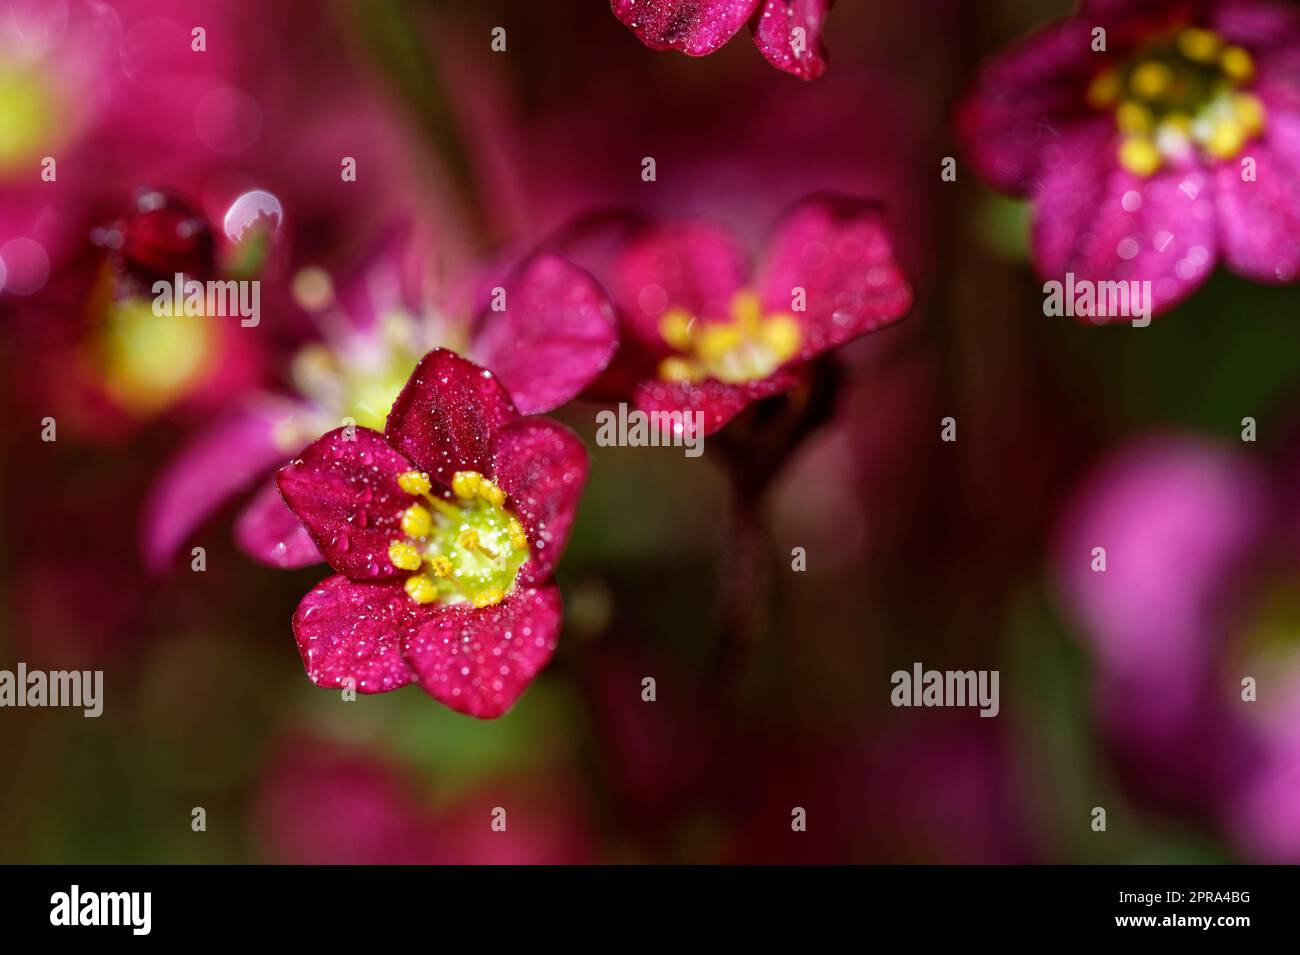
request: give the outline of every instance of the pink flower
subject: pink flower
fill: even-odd
[[[1138,441],[1110,457],[1085,483],[1068,507],[1056,548],[1057,580],[1094,660],[1096,705],[1105,735],[1131,787],[1146,801],[1186,813],[1211,814],[1250,858],[1272,862],[1300,860],[1300,735],[1294,730],[1300,709],[1300,657],[1293,644],[1295,582],[1300,569],[1300,530],[1292,485],[1264,469],[1253,457],[1197,439],[1170,437]],[[1244,680],[1255,681],[1249,698]]]
[[[809,363],[827,352],[896,321],[910,308],[912,293],[895,260],[892,243],[879,210],[872,204],[840,197],[818,196],[801,202],[775,227],[758,272],[752,272],[744,248],[730,233],[715,224],[699,221],[642,228],[613,257],[609,282],[624,328],[624,344],[632,346],[624,369],[637,364],[642,378],[634,390],[636,406],[646,412],[701,413],[704,435],[717,431],[753,402],[785,392],[799,383]]]
[[[474,312],[431,300],[422,286],[419,251],[400,230],[379,243],[336,283],[320,269],[302,269],[293,280],[297,294],[317,323],[322,340],[307,345],[294,357],[291,380],[294,395],[259,395],[211,424],[183,447],[159,477],[149,495],[143,521],[143,545],[147,564],[157,571],[167,565],[195,531],[233,497],[258,484],[259,488],[237,519],[235,533],[241,549],[255,559],[277,567],[307,566],[323,559],[301,524],[287,511],[270,478],[272,470],[321,434],[349,422],[381,430],[394,400],[422,355],[435,347],[449,347],[493,370],[522,414],[546,412],[573,398],[608,365],[618,342],[612,307],[593,277],[557,255],[542,254],[528,259],[501,281],[500,311],[494,310],[491,292]]]
[[[822,24],[833,0],[611,0],[611,7],[616,17],[633,31],[646,46],[658,50],[675,49],[694,57],[714,53],[748,23],[760,51],[773,66],[806,80],[818,78],[826,68],[826,53],[822,40]]]
[[[560,624],[560,595],[549,579],[567,538],[588,467],[585,449],[571,432],[547,418],[521,416],[497,376],[445,349],[435,349],[423,358],[393,404],[383,433],[362,427],[335,429],[309,446],[276,476],[280,493],[337,575],[325,580],[301,601],[292,624],[308,675],[319,686],[340,687],[350,680],[359,693],[385,693],[413,682],[452,709],[481,718],[494,718],[506,712],[554,652]]]
[[[1092,0],[1077,16],[1048,26],[990,64],[958,121],[980,174],[1002,190],[1026,196],[1034,203],[1033,250],[1037,267],[1049,279],[1069,273],[1091,281],[1150,281],[1155,310],[1167,309],[1198,288],[1220,259],[1235,273],[1260,282],[1292,282],[1300,269],[1300,10],[1260,0],[1128,3]],[[1105,50],[1095,50],[1100,31],[1104,31]]]

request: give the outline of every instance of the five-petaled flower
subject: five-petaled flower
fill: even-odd
[[[321,437],[277,474],[278,489],[336,573],[302,599],[292,625],[308,675],[318,686],[355,688],[360,693],[385,693],[413,682],[451,709],[481,718],[494,718],[507,711],[555,650],[561,615],[559,590],[549,579],[569,532],[589,464],[584,447],[570,431],[548,418],[520,415],[506,390],[492,373],[445,349],[435,349],[422,359],[394,403],[383,433],[359,426],[339,428]]]
[[[1300,271],[1300,18],[1297,9],[1259,0],[1160,0],[1144,3],[1090,0],[1077,16],[1047,27],[992,63],[960,115],[960,126],[980,173],[997,187],[1029,197],[1034,203],[1033,250],[1038,268],[1051,279],[1070,273],[1092,281],[1150,281],[1155,309],[1167,309],[1202,284],[1220,257],[1232,271],[1259,282],[1288,282]]]
[[[814,196],[798,204],[775,228],[760,269],[752,276],[746,254],[735,237],[715,224],[700,221],[646,227],[630,238],[612,263],[611,291],[622,318],[626,365],[640,365],[645,375],[635,387],[635,404],[647,414],[664,413],[680,421],[701,412],[703,435],[719,430],[754,401],[784,393],[803,381],[811,360],[900,318],[912,304],[912,293],[895,259],[892,242],[879,209],[871,203],[835,196]]]
[[[148,497],[143,523],[143,551],[151,569],[165,568],[195,531],[234,496],[255,485],[258,489],[236,519],[235,540],[246,554],[269,565],[290,568],[319,563],[322,557],[298,521],[286,509],[272,482],[273,471],[303,447],[341,423],[382,429],[392,404],[422,355],[435,347],[450,348],[493,371],[509,392],[517,409],[525,414],[546,412],[572,399],[606,367],[618,344],[613,308],[593,277],[558,255],[531,255],[501,279],[502,311],[484,301],[478,310],[432,299],[423,288],[423,256],[406,229],[396,229],[366,253],[336,281],[319,268],[304,268],[294,277],[294,290],[321,331],[320,339],[302,347],[291,362],[292,395],[256,395],[197,433],[162,471]]]
[[[833,0],[610,0],[613,13],[648,47],[658,50],[675,49],[694,57],[714,53],[748,23],[757,46],[767,60],[778,69],[807,80],[820,76],[826,68],[826,53],[822,40],[822,24]]]

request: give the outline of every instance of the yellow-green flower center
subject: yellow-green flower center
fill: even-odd
[[[58,112],[51,92],[39,73],[31,69],[11,70],[0,64],[0,174],[19,173],[29,174],[34,178],[40,172],[32,164],[48,149],[54,145],[54,118]]]
[[[1259,98],[1247,90],[1254,81],[1255,66],[1249,52],[1207,29],[1189,27],[1152,43],[1121,67],[1105,69],[1094,77],[1087,91],[1087,102],[1097,110],[1112,111],[1120,137],[1117,153],[1122,168],[1146,178],[1166,165],[1198,154],[1209,160],[1234,158],[1265,128],[1265,110]]]
[[[136,414],[152,414],[161,411],[185,394],[209,372],[216,360],[216,329],[212,322],[203,317],[155,315],[149,299],[131,298],[108,304],[104,324],[97,340],[97,359],[104,387],[119,404]]]
[[[798,353],[802,340],[799,323],[792,315],[781,313],[764,313],[758,294],[751,289],[743,289],[732,297],[727,320],[703,320],[676,306],[664,312],[659,324],[660,335],[677,353],[660,361],[658,372],[660,378],[670,381],[697,381],[713,379],[733,384],[765,378]]]
[[[528,539],[520,520],[504,506],[506,495],[500,487],[476,471],[459,471],[453,477],[453,497],[449,499],[433,493],[427,473],[411,471],[399,475],[398,484],[413,500],[401,517],[402,536],[389,544],[388,556],[397,569],[412,572],[404,587],[409,598],[420,605],[437,602],[485,607],[499,603],[513,590],[518,573],[529,556]]]

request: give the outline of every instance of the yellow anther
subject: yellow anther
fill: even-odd
[[[1232,101],[1234,118],[1244,129],[1248,137],[1256,135],[1264,129],[1265,116],[1264,106],[1257,96],[1247,93],[1239,93],[1234,95]]]
[[[1199,28],[1187,28],[1180,33],[1177,39],[1178,50],[1189,60],[1200,63],[1212,63],[1217,57],[1222,46],[1222,42],[1218,34],[1210,30]]]
[[[401,527],[404,533],[410,537],[421,538],[428,536],[432,528],[432,516],[427,509],[419,505],[412,505],[404,511],[401,520]]]
[[[1097,109],[1102,109],[1112,106],[1118,102],[1122,93],[1122,84],[1118,73],[1112,69],[1107,69],[1097,74],[1091,81],[1087,90],[1086,97],[1088,104]]]
[[[475,471],[458,471],[453,475],[452,486],[453,492],[460,498],[468,500],[474,497],[483,479],[481,474]]]
[[[1119,147],[1118,158],[1121,166],[1139,176],[1149,176],[1159,169],[1161,162],[1161,156],[1151,138],[1143,136],[1132,136],[1125,139]]]
[[[710,323],[699,332],[696,348],[699,356],[707,362],[717,361],[743,343],[744,335],[741,329],[734,324]]]
[[[1239,46],[1229,46],[1223,50],[1219,57],[1219,66],[1223,73],[1231,80],[1239,84],[1248,83],[1254,76],[1254,65],[1253,58],[1245,49]]]
[[[734,294],[730,304],[730,311],[733,319],[746,329],[756,329],[761,321],[763,312],[760,298],[756,291],[746,288]]]
[[[694,378],[691,363],[682,357],[672,356],[662,360],[658,367],[658,377],[663,380],[673,382],[689,382]]]
[[[408,494],[417,495],[423,495],[429,493],[431,486],[429,476],[422,472],[412,470],[404,472],[397,477],[399,487]]]
[[[450,578],[454,569],[452,562],[445,555],[434,555],[428,558],[430,570],[434,577],[441,578]]]
[[[1242,124],[1233,119],[1221,119],[1214,123],[1207,141],[1204,146],[1211,154],[1219,158],[1231,158],[1237,155],[1245,141],[1246,131]]]
[[[523,526],[519,520],[512,517],[507,527],[507,533],[512,546],[517,549],[521,549],[526,548],[528,542],[526,533]]]
[[[1153,127],[1153,114],[1147,106],[1135,100],[1125,100],[1116,109],[1115,118],[1118,129],[1124,134],[1144,134],[1150,132]]]
[[[763,328],[763,339],[778,360],[782,363],[797,354],[802,342],[801,330],[798,321],[790,315],[775,315],[768,319]]]
[[[477,608],[481,608],[497,604],[501,602],[505,599],[505,593],[501,588],[493,586],[485,588],[474,596],[471,602]]]
[[[422,557],[415,547],[405,542],[395,540],[390,543],[388,550],[389,559],[396,568],[403,570],[418,570],[422,563]]]
[[[496,552],[483,543],[477,531],[473,529],[465,529],[458,535],[458,542],[461,547],[481,554],[491,560],[496,560],[498,556]]]
[[[691,342],[693,318],[689,313],[679,308],[670,308],[661,317],[659,325],[660,333],[666,343],[679,350],[688,350]]]
[[[1133,93],[1145,99],[1156,99],[1166,94],[1173,85],[1175,77],[1172,69],[1168,64],[1153,60],[1141,64],[1130,74],[1130,88]]]
[[[415,575],[410,577],[405,581],[404,588],[406,593],[415,603],[423,605],[435,602],[438,598],[439,592],[435,582],[423,575]]]
[[[479,496],[484,500],[497,507],[503,506],[506,499],[506,494],[498,485],[488,479],[485,478],[480,480],[477,490]]]

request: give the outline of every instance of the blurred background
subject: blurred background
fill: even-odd
[[[1300,624],[1298,493],[1300,288],[1256,286],[1223,272],[1149,329],[1095,328],[1043,316],[1041,282],[1027,261],[1028,209],[967,175],[951,119],[979,64],[1019,36],[1070,10],[1069,3],[841,0],[827,18],[828,73],[808,84],[773,70],[743,35],[701,60],[645,49],[600,0],[120,3],[15,3],[26,29],[0,52],[0,306],[4,416],[0,669],[103,669],[104,716],[89,720],[73,709],[0,709],[0,862],[1115,862],[1296,861],[1300,850]],[[284,391],[292,353],[313,334],[293,280],[309,267],[342,271],[398,222],[415,222],[440,270],[455,277],[528,249],[582,213],[628,207],[658,217],[704,215],[725,222],[759,249],[772,221],[795,199],[822,188],[882,199],[917,299],[907,320],[845,348],[835,416],[787,461],[765,504],[770,592],[729,713],[706,708],[719,657],[716,599],[727,556],[727,482],[710,455],[594,445],[596,403],[579,401],[556,413],[587,441],[594,465],[559,577],[566,623],[555,660],[506,717],[485,723],[449,711],[414,688],[348,702],[306,680],[289,625],[296,603],[325,573],[264,567],[242,554],[231,534],[242,500],[226,502],[192,537],[207,553],[202,574],[184,556],[150,572],[142,559],[141,518],[160,471],[189,438],[248,394]],[[150,243],[139,190],[160,190],[212,225],[217,256],[231,275],[255,258],[265,285],[260,326],[162,344],[111,302],[115,268]],[[998,669],[1001,710],[892,708],[890,674],[919,661],[931,669]],[[266,249],[229,248],[221,227],[232,198],[256,188],[283,207]],[[1108,546],[1115,593],[1088,579],[1095,546]],[[40,181],[40,156],[58,157],[57,181]],[[357,158],[356,182],[340,181],[339,156]],[[493,808],[508,809],[507,832],[489,829]],[[657,159],[657,182],[641,181],[642,157]],[[945,156],[958,158],[956,182],[938,176]],[[807,550],[807,571],[790,570],[793,547]],[[1258,701],[1241,700],[1242,678],[1257,680]],[[957,441],[940,441],[943,418],[956,419]],[[1107,809],[1106,833],[1092,830],[1094,806]],[[42,441],[43,418],[57,420],[57,441]],[[656,678],[657,700],[642,701],[643,678]],[[794,808],[806,809],[807,831],[791,830]],[[491,49],[493,27],[505,27],[505,52]]]

